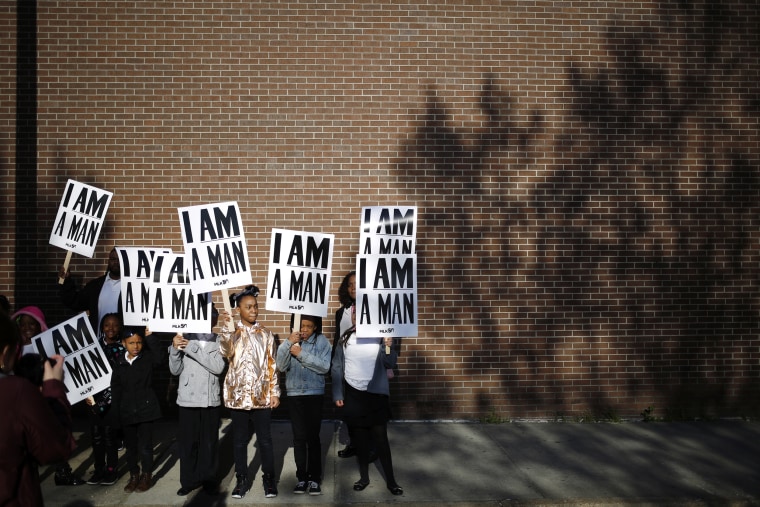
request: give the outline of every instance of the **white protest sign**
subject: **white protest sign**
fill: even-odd
[[[418,329],[417,278],[417,255],[357,255],[356,278],[357,303],[356,315],[357,337],[402,337],[417,336]]]
[[[149,289],[151,278],[152,263],[157,253],[171,253],[170,249],[161,248],[117,247],[117,253],[120,261],[121,273],[120,283],[123,320],[124,325],[131,326],[147,326],[149,322]]]
[[[407,255],[416,253],[416,223],[417,207],[390,207],[374,206],[362,208],[359,252],[363,255]]]
[[[236,201],[178,208],[186,256],[188,256],[192,287],[195,292],[200,293],[251,284],[252,278],[240,212]]]
[[[89,319],[86,313],[82,313],[70,319],[49,329],[33,338],[33,343],[37,352],[41,355],[47,357],[58,354],[64,356],[64,376],[63,380],[66,388],[68,400],[72,405],[84,399],[109,387],[110,383],[112,370],[109,362],[98,342],[97,337],[90,324]]]
[[[93,256],[106,214],[112,198],[113,193],[69,179],[66,185],[50,237],[49,244],[65,249],[90,258]]]
[[[149,321],[148,326],[152,332],[187,333],[208,333],[211,329],[211,318],[212,302],[210,293],[197,293],[191,288],[186,256],[182,254],[158,252],[155,256],[151,267],[152,271],[152,276],[149,288]]]
[[[334,235],[278,229],[273,229],[270,247],[270,261],[268,274],[266,308],[268,310],[325,317],[328,311],[328,297],[334,242]]]

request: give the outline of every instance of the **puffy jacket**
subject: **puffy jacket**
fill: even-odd
[[[223,391],[224,403],[227,408],[244,410],[270,408],[272,397],[281,397],[274,355],[274,336],[270,331],[257,323],[249,327],[238,321],[235,331],[231,333],[226,326],[222,328],[220,335],[220,349],[223,356],[229,360],[229,367],[225,378]]]

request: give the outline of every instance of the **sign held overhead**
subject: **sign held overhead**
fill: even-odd
[[[48,244],[91,258],[100,235],[107,211],[111,201],[113,193],[69,179],[66,184]]]
[[[244,232],[239,208],[235,201],[178,208],[183,239],[193,290],[199,293],[212,291],[251,284],[252,280]]]

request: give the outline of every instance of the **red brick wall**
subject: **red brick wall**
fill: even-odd
[[[16,96],[13,92],[16,88],[16,36],[17,20],[15,2],[1,2],[0,7],[0,80],[2,84],[2,92],[0,92],[0,193],[3,202],[0,206],[0,293],[11,299],[15,282],[14,269],[15,248],[14,250],[15,224],[13,213],[15,206],[15,184],[14,177],[16,134]]]
[[[333,294],[357,250],[360,206],[390,204],[419,206],[420,335],[405,340],[392,396],[398,418],[547,417],[582,414],[636,416],[649,405],[661,416],[757,414],[760,390],[758,208],[760,145],[760,10],[755,0],[714,2],[460,1],[126,2],[38,1],[38,210],[32,224],[37,272],[14,285],[14,267],[2,260],[0,286],[15,302],[40,300],[57,319],[66,315],[54,299],[55,271],[65,253],[46,244],[65,179],[73,178],[116,193],[95,259],[74,258],[71,269],[86,280],[101,273],[112,244],[182,247],[176,207],[225,200],[238,200],[243,212],[256,283],[265,286],[269,231],[274,227],[336,233]],[[13,168],[13,100],[2,98],[3,164]],[[286,316],[263,311],[261,321],[283,334]],[[3,72],[4,89],[13,89],[13,72]],[[11,56],[3,51],[2,67],[12,69]],[[3,175],[3,191],[14,184]]]

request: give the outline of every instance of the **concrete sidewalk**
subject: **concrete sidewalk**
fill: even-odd
[[[295,475],[289,421],[273,423],[276,468],[279,475],[279,497],[264,499],[254,436],[249,453],[254,486],[244,499],[238,500],[229,497],[234,481],[229,420],[224,418],[220,431],[221,447],[220,465],[221,493],[215,498],[197,490],[187,497],[177,497],[179,464],[176,458],[173,421],[165,420],[158,425],[156,435],[155,486],[146,493],[123,493],[126,482],[123,452],[120,457],[121,479],[114,486],[55,487],[52,466],[41,469],[45,502],[48,507],[168,506],[301,505],[393,505],[466,506],[617,505],[730,506],[760,505],[760,423],[733,421],[681,423],[555,423],[523,422],[502,424],[393,422],[389,427],[396,479],[406,492],[398,498],[388,493],[377,464],[370,467],[371,486],[359,493],[351,489],[358,476],[355,460],[337,458],[337,450],[342,449],[347,435],[339,422],[323,422],[322,433],[325,468],[321,496],[294,495]],[[85,422],[78,422],[80,448],[69,463],[81,477],[88,478],[93,468]]]

